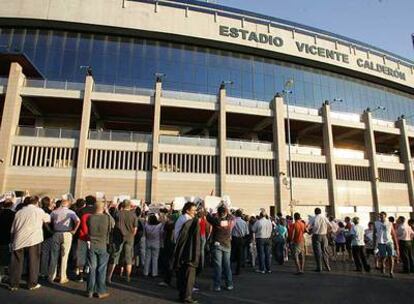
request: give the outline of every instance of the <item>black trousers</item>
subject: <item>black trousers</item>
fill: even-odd
[[[171,283],[172,275],[173,275],[172,270],[171,264],[174,252],[174,245],[168,245],[161,248],[160,253],[159,262],[163,273],[164,281],[165,283],[169,284]]]
[[[403,271],[408,273],[410,272],[414,272],[414,259],[413,254],[412,241],[406,241],[400,240],[399,242],[400,254],[403,265]]]
[[[352,246],[352,253],[354,261],[356,268],[358,271],[362,271],[362,266],[366,272],[370,271],[370,266],[367,262],[366,256],[365,253],[365,246]]]
[[[236,263],[235,272],[236,275],[240,274],[240,269],[243,264],[244,266],[244,258],[245,260],[244,253],[244,246],[245,242],[244,238],[238,237],[233,237],[232,240],[231,248],[232,252],[231,251],[232,261]]]
[[[38,282],[39,270],[40,265],[41,243],[36,245],[19,249],[12,252],[10,267],[10,286],[18,288],[22,273],[25,254],[28,258],[28,267],[29,267],[27,284],[28,288],[36,286]]]
[[[192,292],[195,281],[196,273],[196,268],[187,265],[183,265],[176,273],[177,277],[177,288],[179,292],[179,298],[181,301],[188,300],[192,299]]]

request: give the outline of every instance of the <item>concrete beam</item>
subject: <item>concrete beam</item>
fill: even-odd
[[[152,146],[152,157],[151,180],[151,199],[150,197],[151,202],[157,202],[158,196],[158,183],[159,161],[159,140],[160,132],[161,110],[161,103],[162,85],[162,81],[156,81],[155,85],[154,104],[154,116],[153,123]]]
[[[219,162],[220,164],[219,169],[220,187],[219,195],[222,196],[226,194],[226,173],[227,175],[226,168],[226,146],[227,136],[226,113],[226,91],[223,85],[219,92],[219,115],[218,126],[219,134],[218,132],[219,138]]]
[[[409,140],[408,135],[407,125],[405,119],[400,119],[396,124],[400,129],[400,138],[401,154],[405,167],[407,182],[410,205],[414,208],[414,187],[413,166]]]

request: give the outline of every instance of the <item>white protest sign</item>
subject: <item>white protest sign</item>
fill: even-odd
[[[103,192],[96,192],[96,199],[99,200],[104,200],[105,198],[105,193]]]
[[[216,210],[218,206],[219,206],[222,201],[221,197],[213,196],[206,196],[204,200],[204,206],[206,210],[207,210],[211,209]]]
[[[178,211],[183,209],[184,206],[187,201],[185,197],[175,197],[173,203],[173,209]]]
[[[119,202],[123,202],[125,200],[130,200],[130,198],[131,200],[130,195],[126,195],[122,194],[118,196]]]

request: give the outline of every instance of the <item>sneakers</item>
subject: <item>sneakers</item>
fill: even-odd
[[[69,283],[69,281],[66,277],[66,279],[62,279],[58,282],[61,284],[65,284]]]
[[[234,288],[234,286],[230,285],[232,286],[228,286],[224,288],[228,291],[232,291]]]
[[[98,298],[101,299],[107,298],[111,295],[108,293],[101,293],[103,294],[98,294]]]
[[[212,289],[216,292],[220,292],[221,290],[221,288],[219,287],[214,287],[214,289]]]
[[[257,269],[254,271],[257,273],[265,274],[265,271],[264,271]]]
[[[89,298],[93,298],[93,293],[88,293],[90,292],[86,293],[86,297]]]
[[[169,286],[168,283],[167,283],[163,281],[163,282],[158,283],[158,286],[163,287],[168,287]]]
[[[269,270],[268,269],[267,274],[271,274],[272,272],[273,271]]]
[[[36,284],[35,286],[29,288],[30,292],[31,291],[41,288],[41,285],[40,284]]]
[[[10,285],[9,290],[9,291],[13,292],[18,291],[18,287],[11,287]]]

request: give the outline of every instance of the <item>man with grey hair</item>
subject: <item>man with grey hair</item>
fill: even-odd
[[[367,262],[365,251],[364,233],[364,229],[359,223],[359,217],[355,217],[351,220],[354,224],[351,229],[350,233],[351,239],[351,245],[352,253],[354,261],[356,267],[356,271],[362,272],[362,266],[366,272],[370,272],[370,266]]]
[[[127,282],[130,282],[130,278],[132,269],[132,265],[134,244],[134,238],[137,231],[138,223],[138,219],[134,211],[131,210],[131,200],[123,200],[122,208],[115,216],[115,226],[113,234],[113,244],[115,249],[110,258],[110,264],[108,270],[108,274],[107,278],[108,282],[111,282],[112,277],[115,266],[121,264],[125,266],[126,276]],[[123,261],[119,261],[121,257],[123,257]]]
[[[332,229],[331,224],[327,218],[322,214],[322,210],[319,208],[315,208],[315,216],[310,220],[309,224],[311,228],[312,236],[312,245],[314,253],[316,263],[316,267],[315,272],[322,272],[322,260],[324,261],[325,267],[327,271],[331,271],[329,264],[329,258],[327,248],[328,250],[328,243],[327,234],[330,229]]]
[[[71,249],[73,236],[76,232],[80,224],[80,220],[74,211],[69,209],[71,202],[66,199],[61,202],[60,207],[56,209],[50,214],[53,231],[54,231],[53,240],[51,251],[51,256],[49,268],[49,282],[53,283],[56,277],[58,266],[59,257],[60,259],[60,283],[63,284],[69,282],[67,275],[67,267],[69,254]]]
[[[273,228],[272,224],[265,210],[262,208],[259,216],[259,220],[256,221],[252,228],[252,232],[255,233],[257,250],[258,254],[259,264],[259,269],[255,271],[263,274],[267,273],[271,273],[271,248],[272,244],[271,240],[271,236]]]

